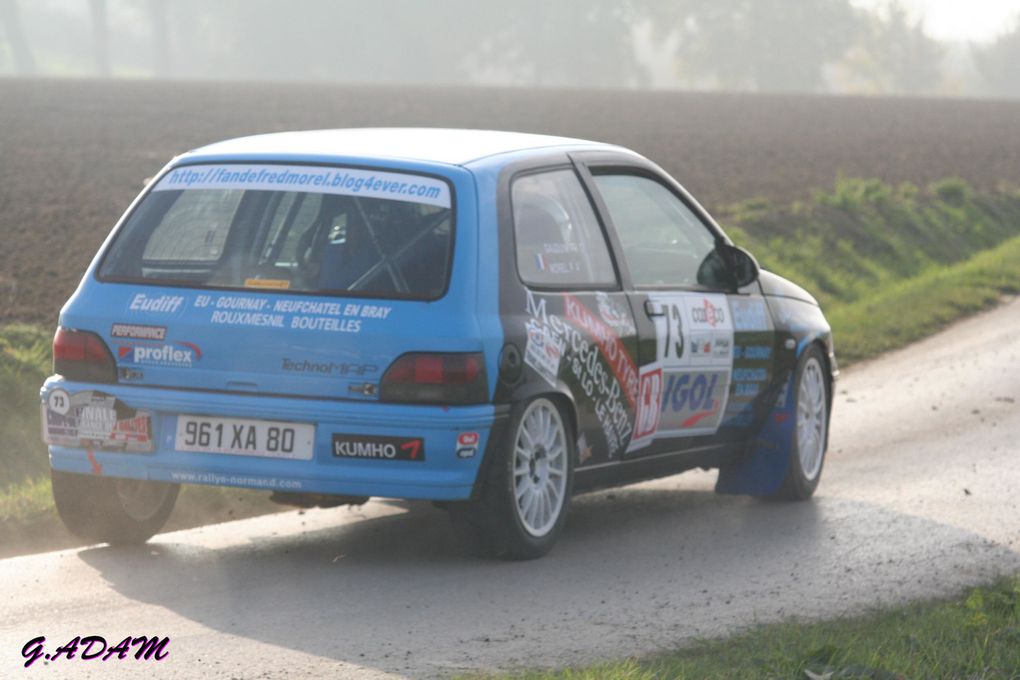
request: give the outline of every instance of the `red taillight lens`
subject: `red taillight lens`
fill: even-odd
[[[115,361],[106,345],[98,335],[90,332],[58,328],[53,341],[53,371],[69,380],[84,382],[113,383],[117,381]]]
[[[483,354],[441,354],[409,353],[401,356],[386,370],[380,385],[380,397],[382,401],[446,404],[469,404],[486,402],[488,393]]]

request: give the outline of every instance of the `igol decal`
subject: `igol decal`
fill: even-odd
[[[726,296],[720,294],[650,293],[647,300],[655,327],[656,352],[654,361],[642,366],[641,371],[636,431],[627,451],[633,451],[647,446],[656,438],[712,434],[717,430],[724,414],[728,397],[733,355],[734,332]]]

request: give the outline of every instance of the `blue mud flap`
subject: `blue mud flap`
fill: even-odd
[[[768,496],[778,491],[784,479],[793,447],[795,432],[796,414],[794,408],[795,401],[792,384],[795,376],[792,371],[790,377],[757,437],[751,442],[751,450],[747,456],[721,468],[715,489],[716,493],[757,496]]]

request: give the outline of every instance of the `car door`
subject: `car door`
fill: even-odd
[[[738,444],[747,439],[765,415],[773,366],[775,336],[769,314],[757,282],[737,291],[715,248],[718,241],[726,238],[703,210],[676,183],[655,168],[629,164],[587,162],[584,175],[613,238],[614,246],[626,272],[625,288],[635,314],[639,339],[639,387],[634,432],[625,454],[630,457]]]
[[[501,381],[496,400],[519,401],[539,393],[560,392],[573,404],[577,419],[576,468],[620,461],[632,436],[637,394],[637,336],[635,322],[594,207],[573,166],[567,162],[558,166],[531,168],[512,174],[508,182],[507,221],[510,253],[501,302],[504,330],[508,343],[521,349],[524,379],[510,388]]]

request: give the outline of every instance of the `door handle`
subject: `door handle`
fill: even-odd
[[[664,316],[665,312],[662,306],[658,305],[651,300],[645,300],[644,307],[646,313],[648,317]]]

